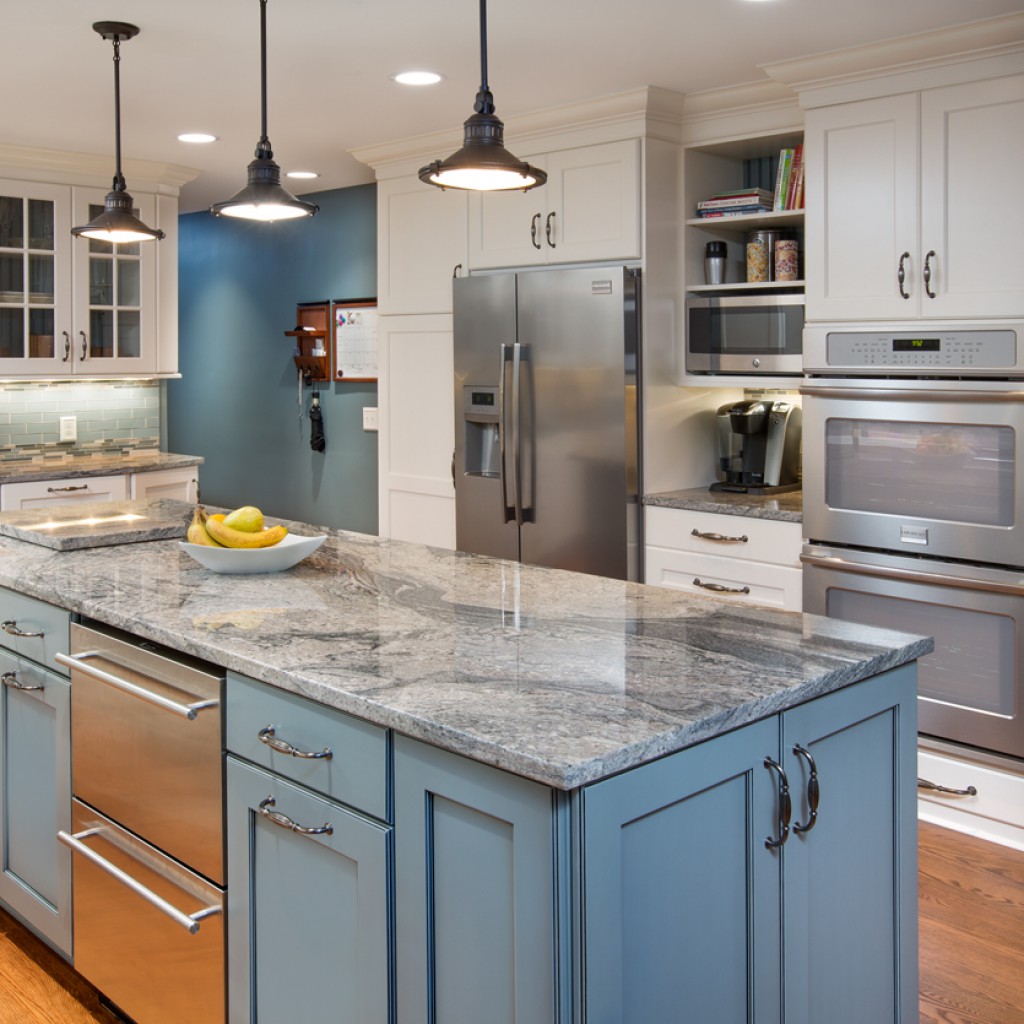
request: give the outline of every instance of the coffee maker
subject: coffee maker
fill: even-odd
[[[755,399],[735,402],[719,407],[716,414],[719,467],[726,479],[710,485],[710,490],[764,495],[800,489],[800,445],[801,407],[788,401]]]

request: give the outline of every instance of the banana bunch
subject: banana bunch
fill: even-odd
[[[244,506],[226,515],[216,514],[208,515],[202,505],[197,505],[187,532],[187,538],[190,543],[207,546],[249,549],[270,547],[280,542],[287,534],[287,528],[283,524],[264,529],[264,517],[260,510],[252,506]]]

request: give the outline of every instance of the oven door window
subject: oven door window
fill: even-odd
[[[770,306],[710,306],[691,309],[688,336],[689,350],[697,354],[762,356],[781,355],[801,355],[804,307],[796,305]]]
[[[1008,426],[843,418],[831,418],[826,421],[825,496],[828,508],[980,525],[1012,527],[1015,522],[1015,432]]]

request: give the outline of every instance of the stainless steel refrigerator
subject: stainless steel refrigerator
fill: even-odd
[[[454,314],[456,547],[465,551],[623,579],[640,579],[641,558],[639,384],[640,270],[623,267],[597,267],[482,274],[454,281]]]

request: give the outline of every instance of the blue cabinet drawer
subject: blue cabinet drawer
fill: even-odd
[[[68,670],[54,661],[54,655],[59,652],[66,654],[69,649],[70,613],[66,610],[0,587],[0,646],[50,668],[63,676],[68,676]]]
[[[304,698],[229,672],[227,680],[226,740],[228,750],[249,761],[379,819],[390,821],[388,730]]]

